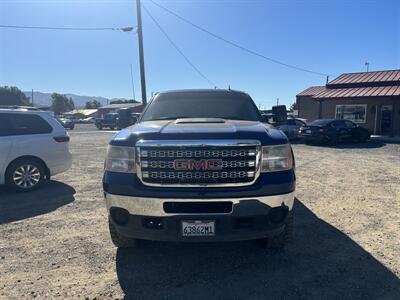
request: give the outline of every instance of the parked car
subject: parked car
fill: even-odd
[[[4,184],[13,189],[19,191],[30,191],[39,187],[52,176],[65,171],[69,169],[72,163],[72,159],[69,149],[69,137],[62,125],[47,112],[22,109],[0,109],[0,184]]]
[[[104,118],[97,118],[95,121],[95,126],[100,130],[102,130],[104,128],[109,128],[112,130],[113,130],[118,127],[118,123],[119,115],[118,113],[108,113],[104,115]]]
[[[64,118],[57,118],[57,119],[64,128],[72,130],[74,129],[75,125],[74,121],[70,119]]]
[[[306,126],[306,123],[304,119],[292,118],[288,118],[286,124],[281,125],[277,127],[278,129],[282,130],[289,139],[289,140],[293,140],[299,138],[299,134],[300,128]]]
[[[291,238],[293,226],[293,208],[295,185],[295,173],[293,152],[286,136],[279,130],[266,124],[250,96],[244,92],[211,89],[207,90],[182,90],[159,93],[154,96],[143,113],[138,123],[115,134],[108,145],[103,182],[105,199],[108,210],[108,219],[111,238],[116,247],[134,247],[136,239],[165,241],[198,242],[232,241],[258,239],[275,248],[282,248]]]
[[[345,141],[350,142],[365,142],[370,139],[370,132],[366,129],[356,124],[349,120],[325,119],[320,119],[314,121],[300,129],[300,136],[305,139],[306,142],[310,143],[314,142],[319,143],[328,143],[335,144],[339,142]]]

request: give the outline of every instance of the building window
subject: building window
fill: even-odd
[[[366,117],[367,105],[365,104],[359,104],[355,105],[336,105],[336,119],[341,119],[350,120],[354,122],[355,123],[365,123],[366,121]]]

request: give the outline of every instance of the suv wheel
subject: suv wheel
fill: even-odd
[[[109,218],[109,228],[111,239],[114,245],[119,248],[131,248],[137,246],[137,240],[120,235],[117,231],[114,225]]]
[[[269,249],[274,250],[280,251],[284,249],[287,244],[292,240],[293,236],[293,216],[292,212],[290,212],[288,218],[285,223],[285,227],[283,231],[278,235],[273,237],[260,240],[261,244]]]
[[[7,169],[6,176],[6,180],[7,186],[17,191],[22,192],[27,192],[36,189],[42,185],[45,180],[45,170],[44,166],[40,163],[34,160],[26,159],[21,159],[12,163]]]

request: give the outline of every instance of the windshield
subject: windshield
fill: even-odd
[[[104,117],[105,120],[111,120],[115,119],[118,115],[116,114],[106,114]]]
[[[143,116],[142,121],[159,120],[171,120],[179,118],[218,118],[240,120],[260,121],[260,114],[252,99],[246,94],[230,92],[225,93],[219,92],[189,92],[185,93],[171,93],[159,94],[149,105]]]
[[[309,125],[312,126],[324,126],[330,123],[331,122],[333,121],[330,119],[319,119],[321,120],[316,120],[310,123]]]

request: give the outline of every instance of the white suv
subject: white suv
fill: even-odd
[[[24,109],[0,109],[0,184],[5,184],[11,188],[20,191],[29,191],[39,187],[45,181],[50,179],[50,176],[63,172],[69,169],[72,163],[72,157],[69,151],[69,137],[61,124],[48,112]]]

